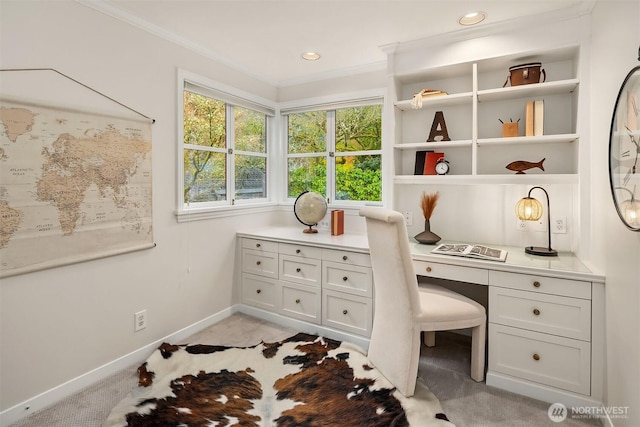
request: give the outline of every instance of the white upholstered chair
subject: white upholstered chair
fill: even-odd
[[[420,334],[425,331],[425,343],[429,346],[435,345],[435,331],[472,328],[471,377],[476,381],[484,380],[486,322],[486,312],[482,305],[457,293],[436,285],[419,286],[411,257],[407,232],[403,216],[398,212],[381,208],[362,208],[360,213],[366,220],[375,291],[375,312],[368,356],[373,365],[405,396],[412,396],[415,390],[420,352]]]

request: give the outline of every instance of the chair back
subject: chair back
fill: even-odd
[[[410,396],[414,393],[420,344],[420,334],[414,318],[420,311],[420,301],[417,280],[411,258],[408,238],[403,216],[399,213],[391,210],[379,208],[362,208],[359,213],[366,218],[367,231],[374,283],[374,318],[368,354],[368,358],[377,369],[405,396]]]

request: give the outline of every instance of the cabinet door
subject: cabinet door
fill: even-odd
[[[320,287],[321,279],[321,259],[311,259],[295,256],[285,255],[281,254],[279,258],[280,262],[280,279],[302,284],[316,287]]]
[[[266,252],[260,250],[248,249],[243,249],[242,264],[242,271],[245,273],[249,273],[267,277],[278,278],[278,253]]]
[[[327,261],[323,261],[323,279],[322,283],[323,289],[328,289],[367,297],[371,298],[373,291],[373,286],[372,269],[368,267],[350,266],[346,266],[343,264]]]
[[[590,395],[590,344],[586,342],[494,324],[489,324],[489,370],[586,395]]]
[[[314,323],[321,323],[321,294],[320,289],[297,285],[285,282],[281,282],[282,286],[281,299],[281,311],[284,315]]]
[[[543,294],[496,287],[489,287],[489,322],[572,338],[589,342],[591,335],[591,301],[582,299]]]
[[[274,312],[279,310],[278,301],[279,303],[280,289],[279,282],[274,279],[251,275],[246,273],[242,275],[242,303]]]
[[[329,290],[323,291],[322,312],[322,321],[323,325],[364,336],[369,337],[371,333],[372,319],[372,300],[368,298],[359,297]]]

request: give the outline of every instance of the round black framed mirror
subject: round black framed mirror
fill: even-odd
[[[640,232],[640,119],[639,115],[640,103],[640,66],[636,66],[628,73],[621,86],[613,112],[609,141],[609,168],[610,186],[615,207],[620,218],[626,227],[633,231]]]

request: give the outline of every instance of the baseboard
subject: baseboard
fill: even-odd
[[[573,408],[585,407],[598,408],[604,408],[602,403],[588,396],[583,396],[538,384],[525,381],[505,375],[489,371],[486,376],[486,385],[516,393],[520,395],[527,396],[550,404],[557,403],[561,403],[567,407],[570,414]],[[598,417],[602,425],[613,427],[613,423],[608,416]]]
[[[232,307],[233,312],[240,312],[260,319],[269,321],[285,327],[289,327],[301,332],[318,335],[337,340],[348,342],[357,345],[366,353],[369,346],[369,339],[367,338],[320,325],[292,318],[267,311],[257,308],[242,304],[239,304]]]
[[[167,336],[151,343],[126,355],[112,361],[20,403],[12,407],[0,412],[0,427],[5,427],[37,411],[53,404],[93,384],[130,366],[145,361],[156,348],[163,342],[178,342],[228,317],[236,311],[232,307],[223,310]]]

